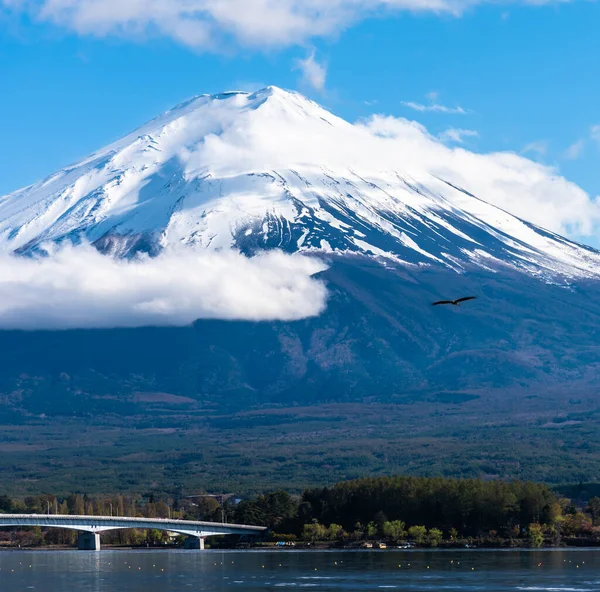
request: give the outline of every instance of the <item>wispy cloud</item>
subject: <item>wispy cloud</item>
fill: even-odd
[[[302,77],[304,83],[319,91],[324,90],[327,76],[327,67],[323,64],[318,63],[316,59],[316,51],[313,49],[311,53],[307,58],[296,62],[296,68],[302,72]]]
[[[422,103],[407,101],[402,102],[402,105],[410,109],[420,112],[432,112],[448,114],[467,114],[468,111],[460,106],[452,107],[438,103],[439,95],[437,92],[429,92],[426,96],[429,102],[427,103]]]
[[[449,128],[438,135],[439,139],[444,142],[462,143],[468,138],[472,138],[480,136],[477,131],[473,130],[457,128]]]
[[[0,6],[16,12],[27,12],[38,22],[48,22],[82,34],[99,37],[117,35],[131,39],[157,34],[173,38],[178,42],[194,48],[218,51],[232,40],[240,45],[260,47],[281,47],[304,44],[317,37],[336,35],[341,31],[377,13],[393,15],[402,12],[445,14],[459,16],[474,5],[485,4],[484,0],[378,0],[0,0]],[[514,4],[543,5],[557,0],[514,0]]]
[[[235,252],[181,251],[164,253],[153,259],[116,260],[86,245],[75,247],[67,247],[43,257],[29,258],[7,255],[0,256],[0,329],[59,329],[158,326],[185,326],[200,318],[252,320],[292,320],[318,315],[324,309],[327,293],[324,284],[312,277],[327,267],[317,259],[274,252],[250,258]]]
[[[595,141],[599,143],[600,143],[600,125],[595,125],[591,127],[590,132],[590,137]]]
[[[546,155],[548,148],[548,142],[545,140],[540,140],[529,143],[522,149],[522,154],[530,154],[532,153],[537,155],[542,156]]]
[[[583,153],[585,149],[585,143],[586,143],[584,139],[580,139],[571,145],[570,145],[564,153],[564,157],[569,160],[577,160]]]

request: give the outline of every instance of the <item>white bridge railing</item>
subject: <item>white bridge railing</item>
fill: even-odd
[[[240,535],[261,536],[267,529],[263,527],[233,524],[151,518],[139,518],[94,516],[51,515],[23,514],[0,514],[0,528],[7,527],[32,526],[46,528],[59,528],[79,531],[83,533],[79,538],[79,549],[99,550],[100,546],[99,533],[123,529],[153,529],[171,532],[184,535],[190,538],[189,548],[204,548],[204,539],[207,537],[233,534]]]

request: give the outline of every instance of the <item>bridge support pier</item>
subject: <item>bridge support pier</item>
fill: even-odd
[[[100,535],[96,533],[87,532],[83,532],[78,535],[78,550],[99,551],[101,548]]]
[[[192,536],[185,539],[184,544],[184,549],[189,550],[205,550],[205,538]]]

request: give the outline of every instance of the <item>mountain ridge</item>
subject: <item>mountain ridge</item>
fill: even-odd
[[[361,171],[362,140],[386,153],[385,134],[346,122],[298,94],[270,87],[254,93],[233,92],[195,97],[164,113],[106,148],[32,186],[0,198],[0,249],[6,252],[33,253],[47,243],[90,241],[102,250],[122,257],[145,251],[155,255],[163,249],[181,245],[209,249],[238,249],[248,253],[276,247],[288,251],[361,254],[411,265],[441,265],[461,272],[470,265],[490,267],[507,265],[549,279],[599,276],[600,252],[533,225],[493,205],[451,180],[437,176],[419,166],[409,174],[402,172],[409,164],[399,159],[397,169],[377,168],[377,158],[369,156]],[[336,147],[334,156],[313,146]],[[386,167],[394,160],[386,155]]]

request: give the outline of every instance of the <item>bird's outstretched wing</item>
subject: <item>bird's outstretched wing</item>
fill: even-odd
[[[431,305],[435,306],[440,305],[448,305],[455,304],[451,301],[437,301],[439,302],[435,302]]]
[[[459,303],[471,300],[477,299],[477,297],[475,296],[468,296],[470,297],[465,297],[457,300],[454,302]]]

